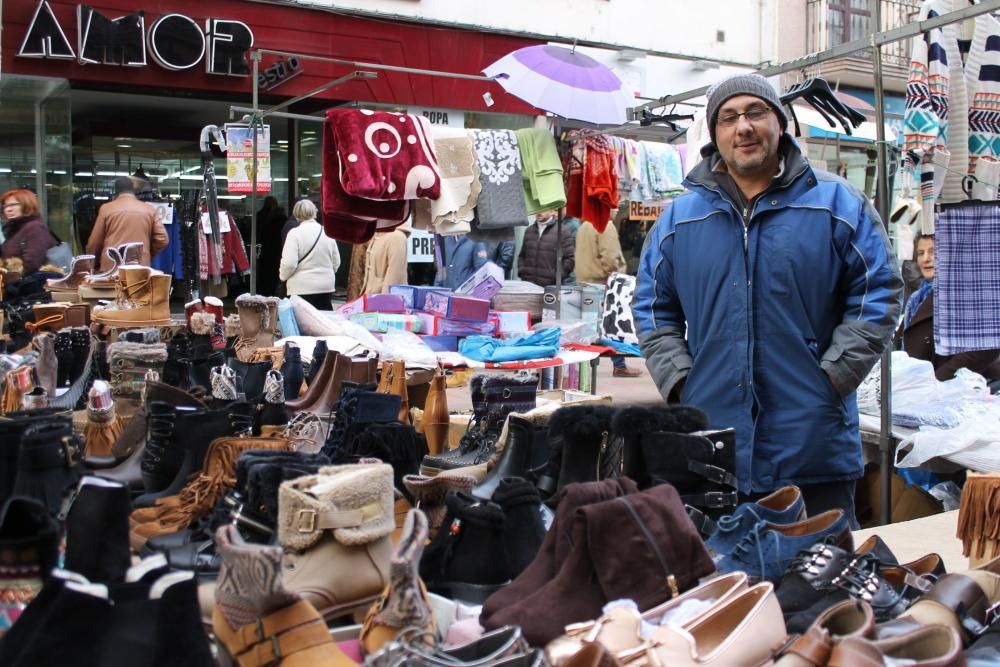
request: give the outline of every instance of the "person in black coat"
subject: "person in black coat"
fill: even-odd
[[[535,223],[526,227],[517,265],[518,277],[522,280],[544,287],[556,284],[557,248],[560,244],[557,240],[557,210],[538,213]],[[567,282],[575,267],[575,238],[564,229],[561,236],[562,258],[562,272],[563,282]]]
[[[263,296],[277,296],[278,272],[282,243],[282,229],[287,217],[285,210],[281,207],[274,196],[267,196],[257,214],[257,240],[260,247],[260,252],[257,263],[257,289],[259,294]]]

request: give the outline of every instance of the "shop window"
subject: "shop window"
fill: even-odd
[[[828,21],[829,47],[863,38],[871,32],[871,16],[869,0],[828,0]]]

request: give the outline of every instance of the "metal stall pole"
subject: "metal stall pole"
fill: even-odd
[[[880,430],[878,448],[881,477],[880,482],[880,512],[879,521],[882,526],[891,523],[891,483],[893,471],[894,448],[892,444],[891,393],[891,344],[886,347],[881,357],[880,414]],[[873,40],[872,52],[876,122],[877,156],[876,189],[876,207],[888,234],[888,227],[890,194],[888,190],[888,159],[885,141],[885,116],[881,58],[882,46]],[[881,0],[872,0],[873,35],[881,30]]]
[[[257,278],[257,260],[258,250],[257,239],[256,196],[258,173],[258,125],[259,121],[258,114],[258,77],[261,55],[259,51],[251,52],[252,67],[252,103],[253,111],[251,115],[252,145],[252,184],[250,196],[251,237],[250,242],[250,294],[256,294]]]

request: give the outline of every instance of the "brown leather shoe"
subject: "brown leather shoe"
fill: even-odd
[[[962,642],[956,631],[952,628],[937,625],[918,628],[911,632],[889,639],[872,641],[854,637],[847,638],[834,645],[829,659],[825,664],[829,667],[876,667],[887,663],[886,658],[901,661],[893,664],[904,664],[916,667],[958,667],[965,664],[962,654]]]
[[[644,373],[639,369],[633,368],[627,367],[617,367],[613,369],[613,377],[632,378],[639,377]]]
[[[866,638],[871,632],[874,625],[874,613],[871,607],[865,602],[848,599],[834,605],[821,614],[805,633],[796,637],[777,652],[774,667],[824,667],[827,663],[834,645],[848,637]]]

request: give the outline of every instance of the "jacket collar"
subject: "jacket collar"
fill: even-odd
[[[812,170],[794,138],[786,132],[779,141],[778,151],[784,167],[775,178],[765,192],[789,187],[802,179],[814,176]],[[689,189],[707,189],[728,200],[732,200],[718,181],[716,167],[723,159],[715,143],[708,143],[701,150],[703,160],[696,165],[684,180],[684,185]],[[731,202],[739,209],[738,202]]]

